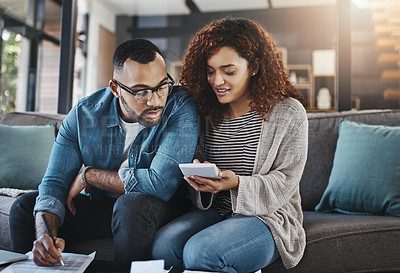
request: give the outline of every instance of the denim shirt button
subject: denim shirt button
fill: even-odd
[[[132,154],[131,157],[132,158],[135,156]]]

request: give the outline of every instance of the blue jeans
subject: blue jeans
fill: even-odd
[[[175,197],[167,202],[147,194],[134,192],[123,195],[117,199],[107,197],[102,200],[94,200],[79,194],[74,200],[77,211],[76,216],[67,211],[64,223],[59,229],[58,236],[66,240],[66,252],[70,243],[105,238],[114,238],[114,260],[121,263],[129,263],[133,260],[144,260],[151,259],[151,249],[154,237],[158,229],[176,217],[188,211],[190,204]],[[11,246],[14,251],[24,253],[32,250],[32,244],[35,239],[35,221],[33,215],[33,209],[38,192],[31,192],[21,196],[14,202],[10,212],[10,218]]]
[[[213,209],[205,211],[196,210],[181,216],[165,226],[158,231],[155,238],[152,249],[153,259],[165,259],[166,268],[172,266],[184,269],[216,271],[225,272],[251,272],[262,268],[270,264],[280,257],[270,230],[262,221],[257,218],[252,216],[236,215],[232,217],[223,217],[219,215],[217,211]]]

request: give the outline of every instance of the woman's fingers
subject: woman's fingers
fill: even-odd
[[[193,179],[196,184],[197,182],[200,191],[204,191],[211,192],[215,193],[221,190],[222,183],[218,180],[215,180],[202,177],[198,176],[192,176],[192,180]]]
[[[185,181],[197,191],[199,191],[199,188],[196,182],[195,182],[191,179],[185,176],[184,177]]]

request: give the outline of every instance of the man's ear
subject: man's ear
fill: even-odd
[[[111,90],[111,91],[116,98],[119,98],[120,96],[118,90],[118,85],[112,80],[109,81],[109,86]]]

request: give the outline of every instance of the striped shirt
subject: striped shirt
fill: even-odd
[[[220,123],[212,125],[210,130],[206,131],[205,138],[205,154],[207,161],[214,163],[222,170],[231,170],[237,175],[243,175],[247,176],[252,175],[262,124],[262,119],[255,111],[250,111],[242,116],[229,120],[223,119]],[[212,206],[222,215],[226,215],[232,212],[230,196],[230,190],[219,192]]]

